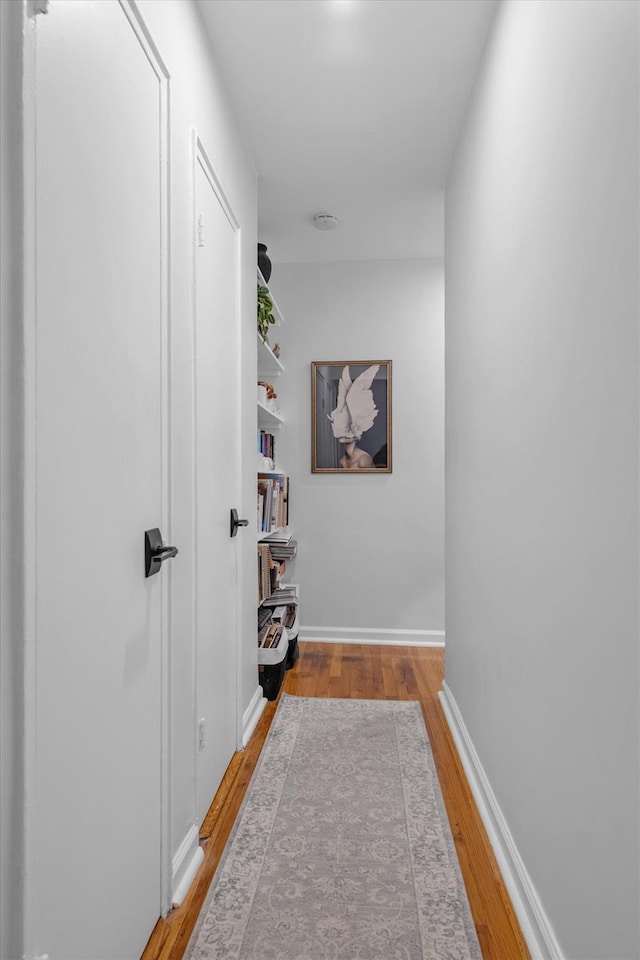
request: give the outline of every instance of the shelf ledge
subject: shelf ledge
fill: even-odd
[[[282,415],[271,410],[258,401],[257,403],[258,413],[258,422],[260,426],[272,426],[284,424],[284,418]]]
[[[274,355],[270,347],[262,338],[259,332],[257,332],[258,346],[258,372],[260,377],[267,376],[274,376],[279,377],[284,371],[284,367],[279,358]]]
[[[293,528],[289,526],[278,528],[269,532],[263,531],[258,531],[258,542],[262,541],[271,537],[279,536],[280,537],[286,537],[290,540],[293,535]]]

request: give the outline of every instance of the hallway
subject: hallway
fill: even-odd
[[[267,244],[275,275],[268,281],[285,318],[278,342],[278,468],[287,474],[299,550],[286,576],[300,585],[300,659],[284,691],[322,697],[421,699],[481,942],[490,960],[533,960],[639,960],[640,937],[640,0],[0,0],[0,960],[138,960],[158,917],[144,960],[179,960],[274,714],[259,682],[256,636],[256,376],[262,339],[256,329],[256,244]],[[312,364],[376,364],[393,362],[392,473],[313,474]],[[202,820],[207,853],[199,880],[181,902],[203,856],[198,837]],[[230,537],[231,510],[248,523]],[[340,229],[316,229],[327,215]],[[110,842],[94,842],[97,822]]]
[[[295,666],[287,673],[281,692],[306,697],[417,700],[421,702],[440,782],[484,960],[531,960],[499,872],[495,858],[470,791],[438,697],[444,675],[444,652],[443,648],[405,647],[304,642],[300,644],[300,656]],[[184,903],[164,920],[159,920],[141,960],[181,960],[266,737],[278,704],[277,700],[269,703],[246,751],[235,755],[199,833],[205,849],[205,859]]]

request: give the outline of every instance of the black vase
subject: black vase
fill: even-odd
[[[258,266],[263,277],[266,283],[268,283],[271,275],[272,265],[269,257],[267,253],[267,246],[262,243],[257,243],[258,255]]]

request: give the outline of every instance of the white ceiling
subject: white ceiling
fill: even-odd
[[[259,176],[259,239],[267,244],[273,262],[419,258],[443,255],[443,193],[447,168],[497,0],[198,0],[236,116]],[[339,218],[338,230],[322,233],[312,226],[313,215],[327,212]]]

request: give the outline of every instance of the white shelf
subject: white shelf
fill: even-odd
[[[278,528],[269,532],[263,531],[258,531],[258,542],[262,541],[272,536],[278,535],[282,535],[287,536],[290,541],[293,535],[293,531],[291,527],[287,526]]]
[[[257,355],[257,380],[269,383],[284,372],[284,366],[258,332]],[[265,667],[281,664],[286,658],[289,647],[289,631],[283,627],[281,637],[276,649],[258,649],[258,663]],[[257,405],[258,428],[274,434],[286,420],[279,412],[274,412],[258,399]],[[289,542],[293,535],[293,527],[286,526],[270,531],[257,531],[257,543],[269,543],[269,537],[279,536],[283,539],[279,542]],[[283,322],[283,317],[264,278],[258,269],[257,275],[258,283],[268,289],[273,305],[273,313],[277,323],[269,327],[269,337],[275,341],[277,338],[275,328]],[[275,461],[264,459],[268,465],[273,464],[274,469],[261,469],[258,465],[257,478],[268,478],[287,477],[287,472],[276,468]],[[292,628],[296,637],[299,627],[299,620],[297,615]],[[259,390],[259,396],[263,397],[264,391]],[[278,586],[285,586],[280,581]]]
[[[258,425],[261,429],[278,428],[284,423],[284,419],[282,415],[269,409],[259,402],[257,403],[258,417]]]
[[[262,338],[259,332],[257,333],[258,347],[258,358],[257,362],[259,379],[266,377],[279,377],[284,370],[284,366],[280,361],[273,353],[269,346]]]

